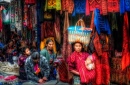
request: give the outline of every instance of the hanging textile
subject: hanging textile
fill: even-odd
[[[3,27],[2,18],[2,10],[5,8],[2,6],[0,6],[0,32],[1,32]]]
[[[119,12],[119,0],[109,0],[107,1],[108,5],[108,12]]]
[[[111,16],[112,22],[111,20],[112,24],[111,22],[112,30],[118,30],[117,22],[116,15],[115,13],[112,13],[112,18]]]
[[[107,0],[86,0],[86,15],[90,15],[90,12],[96,10],[94,9],[99,9],[100,10],[100,14],[107,15],[107,10],[108,12],[107,7]]]
[[[46,9],[52,9],[61,10],[61,0],[46,0],[45,12],[46,11],[48,10]]]
[[[58,15],[57,15],[55,20],[54,27],[56,36],[56,40],[60,45],[61,41],[61,35],[60,30],[61,32],[60,27],[60,19]]]
[[[69,55],[70,55],[72,50],[71,46],[68,42],[68,33],[67,29],[69,26],[69,21],[68,12],[65,12],[64,24],[63,35],[63,41],[62,54],[63,58],[66,60]]]
[[[32,4],[35,4],[36,2],[36,0],[25,0],[25,4],[30,4],[28,5]]]
[[[3,24],[10,24],[10,8],[2,10],[2,18]]]
[[[76,16],[74,15],[79,14],[85,13],[86,0],[74,0],[74,10],[72,16]]]
[[[120,0],[120,14],[122,14],[126,12],[126,11],[130,11],[130,0]]]
[[[95,9],[95,13],[94,22],[96,29],[99,35],[101,32],[106,32],[107,34],[111,34],[110,26],[109,25],[108,21],[106,17],[100,15],[100,11],[101,10]]]
[[[122,70],[125,70],[130,64],[130,56],[129,47],[128,49],[129,45],[129,40],[130,42],[129,35],[129,30],[130,32],[129,27],[128,14],[126,13],[124,14],[124,18],[123,31],[123,42],[122,55]]]
[[[61,0],[62,6],[62,11],[68,11],[68,13],[72,13],[74,8],[74,0]]]
[[[41,24],[41,41],[45,40],[44,39],[44,38],[51,37],[55,37],[54,23],[50,21],[47,22],[46,20],[45,22]]]

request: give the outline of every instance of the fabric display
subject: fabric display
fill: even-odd
[[[66,60],[69,55],[71,54],[72,50],[71,44],[68,43],[68,33],[67,29],[69,26],[69,21],[68,12],[65,12],[64,24],[63,33],[63,40],[62,51],[62,55],[65,60]]]
[[[96,9],[95,10],[94,16],[95,14],[94,20],[94,24],[96,28],[96,30],[98,33],[99,34],[102,32],[106,32],[107,34],[111,34],[110,26],[109,25],[108,21],[106,17],[100,15],[100,10]]]
[[[56,37],[55,36],[54,23],[50,21],[46,21],[42,23],[41,26],[41,39],[43,42],[44,38],[52,37]]]
[[[120,62],[123,60],[120,58],[112,58],[111,64],[112,62],[111,66],[112,70],[111,68],[111,80],[110,78],[111,82],[114,82],[118,84],[127,84],[128,85],[129,84],[129,80],[128,75],[129,75],[128,72],[129,74],[128,70],[129,72],[128,68],[125,72],[121,71],[122,67]]]
[[[28,5],[32,4],[36,4],[36,0],[25,0],[25,4],[30,4]]]
[[[48,10],[46,9],[52,9],[61,10],[61,0],[46,0],[45,12],[46,11]]]
[[[5,8],[2,6],[0,6],[0,30],[1,32],[3,27],[2,20],[2,10]]]
[[[74,8],[74,0],[61,0],[62,7],[62,11],[67,11],[68,13],[72,13]]]
[[[107,3],[108,7],[108,12],[119,12],[119,0],[109,0],[107,1],[108,5]]]
[[[19,66],[16,64],[11,64],[7,62],[0,62],[0,72],[7,73],[5,74],[10,74],[18,76],[19,74]]]
[[[125,12],[130,11],[130,0],[120,0],[120,14],[124,14]]]
[[[55,22],[54,25],[55,32],[56,36],[55,34],[56,38],[56,40],[60,45],[61,41],[61,35],[60,24],[60,20],[59,16],[56,16]]]
[[[129,30],[130,32],[129,25],[128,16],[127,11],[124,15],[124,19],[123,28],[123,44],[122,48],[123,46],[122,51],[122,70],[124,70],[129,66],[130,62],[130,58],[129,55],[130,57],[129,46],[129,40],[130,42],[129,35]]]
[[[2,14],[2,20],[4,24],[10,24],[10,8],[6,8],[8,9],[3,9]]]
[[[72,15],[73,16],[75,16],[77,13],[80,14],[84,13],[85,15],[85,12],[86,0],[81,0],[83,1],[79,0],[74,0],[74,9]]]
[[[92,29],[90,28],[86,28],[86,27],[83,20],[81,19],[79,19],[76,24],[77,25],[73,27],[69,27],[68,30],[68,42],[70,43],[77,42],[81,42],[87,46],[88,46],[90,39],[90,37]],[[78,24],[81,24],[81,26],[78,26]]]

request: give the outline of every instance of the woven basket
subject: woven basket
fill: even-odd
[[[76,42],[80,42],[86,45],[87,47],[89,43],[92,30],[91,28],[86,28],[85,25],[84,21],[81,19],[79,19],[76,24],[75,26],[70,26],[68,29],[68,41],[70,44]]]

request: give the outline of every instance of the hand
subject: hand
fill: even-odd
[[[39,79],[38,83],[39,81],[39,83],[43,83],[43,79]]]
[[[43,80],[45,81],[49,80],[45,77],[43,77]]]

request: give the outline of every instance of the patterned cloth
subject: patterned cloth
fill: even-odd
[[[74,0],[61,0],[62,6],[62,11],[68,11],[68,13],[72,13],[74,8]]]
[[[130,11],[130,0],[120,0],[120,13],[122,14],[126,12],[126,11]]]
[[[85,13],[86,0],[74,0],[74,6],[75,4],[74,9],[74,10],[72,15],[75,16],[78,12],[78,14]]]
[[[101,32],[107,32],[107,34],[111,34],[111,32],[109,24],[107,18],[100,15],[100,10],[99,9],[95,9],[95,13],[94,22],[96,29],[99,35]]]
[[[35,73],[34,68],[34,64],[32,58],[31,60],[31,56],[27,58],[25,64],[25,69],[27,76],[28,80],[30,80],[38,82],[39,78]],[[41,71],[41,76],[48,78],[50,71],[49,65],[45,57],[44,56],[40,56],[40,61],[38,63],[39,67]]]

